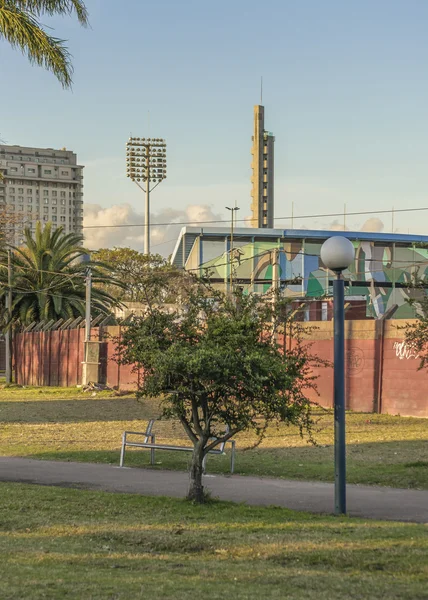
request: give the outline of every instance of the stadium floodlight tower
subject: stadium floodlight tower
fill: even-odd
[[[158,138],[146,138],[130,137],[127,143],[127,176],[145,192],[144,254],[150,254],[150,193],[167,177],[166,152],[166,143],[164,139]]]

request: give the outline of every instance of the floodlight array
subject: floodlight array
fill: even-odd
[[[167,176],[166,143],[164,139],[160,138],[144,138],[130,137],[127,143],[126,147],[127,177],[136,182],[146,182],[159,183],[164,180]]]

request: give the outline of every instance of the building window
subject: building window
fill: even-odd
[[[15,173],[17,172],[17,168],[15,167],[14,167],[10,168],[10,170],[11,172]]]
[[[52,205],[56,205],[57,203],[57,199],[55,198],[53,199],[52,199],[51,203]]]
[[[61,222],[65,222],[66,221],[66,217],[65,216],[61,216],[60,218]]]
[[[52,213],[55,214],[57,213],[57,208],[55,207],[52,208]]]
[[[14,187],[10,187],[9,189],[10,193],[14,193],[15,192],[15,188]]]
[[[49,211],[49,207],[44,207],[44,213],[48,213]]]
[[[31,173],[35,173],[35,169],[33,168],[28,168],[28,172]]]
[[[44,197],[50,196],[49,195],[49,191],[45,189],[44,192]]]
[[[65,208],[61,208],[61,214],[66,214],[66,209]]]
[[[14,202],[15,200],[15,196],[11,195],[13,196],[10,196],[10,201]]]
[[[65,199],[61,199],[61,205],[65,205],[66,204],[66,200]]]
[[[24,191],[23,188],[18,188],[18,194],[23,194]]]
[[[23,203],[24,201],[24,200],[23,196],[18,196],[18,201],[19,203]]]
[[[27,195],[32,195],[33,191],[31,188],[28,188],[27,191]]]
[[[47,222],[49,219],[48,215],[44,215],[43,217],[43,221]]]
[[[45,204],[49,204],[49,199],[47,198],[45,198],[44,201]]]
[[[66,193],[65,192],[61,192],[60,194],[61,198],[65,198],[66,197]]]
[[[27,209],[28,212],[32,212],[32,206],[28,206]]]
[[[45,169],[44,172],[44,174],[48,175],[52,174],[52,171],[50,170]]]
[[[63,176],[67,176],[69,174],[68,171],[61,171],[61,173]]]
[[[57,191],[52,191],[52,195],[53,197],[57,197]]]
[[[28,203],[32,203],[33,201],[32,197],[28,197],[27,200]]]
[[[52,221],[55,222],[57,222],[57,216],[55,215],[52,216]]]

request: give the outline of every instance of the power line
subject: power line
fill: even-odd
[[[294,252],[281,248],[276,248],[267,249],[257,254],[244,258],[240,260],[232,259],[232,265],[235,269],[245,262],[250,260],[259,259],[270,254],[276,249],[278,249],[279,253],[288,255],[319,258],[319,254],[315,254],[306,252]],[[77,278],[86,279],[85,273],[71,273],[45,270],[35,267],[20,265],[15,263],[16,270],[14,274],[19,275],[19,270],[28,271],[32,271],[38,273],[45,273],[49,275],[66,277],[71,280]],[[428,260],[421,261],[397,260],[390,260],[392,269],[398,268],[403,270],[411,267],[428,265]],[[198,267],[187,269],[185,270],[189,272],[202,270],[207,271],[230,265],[231,260],[221,263],[209,265],[201,265]],[[365,262],[374,263],[384,263],[385,259],[364,258]],[[95,274],[94,283],[105,283],[98,280],[98,276]],[[351,274],[369,273],[369,271],[356,271]],[[0,268],[7,269],[6,265],[0,264]],[[53,288],[49,287],[39,291],[46,291]],[[400,264],[400,267],[394,267],[395,264]],[[239,263],[236,267],[234,263]],[[380,286],[382,282],[378,282]],[[53,287],[57,284],[53,283]]]
[[[354,216],[369,215],[397,213],[427,211],[428,207],[422,207],[418,208],[412,208],[388,210],[357,211],[351,212],[346,212],[347,216]],[[222,223],[229,223],[229,220],[225,219],[216,219],[218,220],[195,221],[165,222],[166,223],[150,223],[150,227],[182,225],[196,225]],[[295,216],[297,215],[289,216],[275,217],[274,221],[282,220],[301,219],[343,216],[343,212],[339,213],[332,213],[314,214]],[[129,224],[107,225],[84,225],[83,229],[116,228],[121,228],[144,227],[144,223],[140,224]],[[248,219],[240,219],[234,221],[236,222],[246,222]]]

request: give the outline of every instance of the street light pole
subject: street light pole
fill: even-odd
[[[235,204],[235,207],[231,208],[230,207],[226,207],[227,210],[231,211],[231,232],[230,239],[231,237],[230,250],[230,290],[232,294],[233,292],[233,247],[234,225],[234,213],[240,209]]]
[[[346,444],[345,421],[345,348],[344,325],[344,279],[341,271],[336,273],[336,278],[333,282],[334,324],[334,437],[335,441],[334,452],[335,476],[335,514],[346,514]]]
[[[145,194],[144,252],[147,256],[150,252],[150,194],[166,177],[166,143],[164,139],[158,138],[144,138],[130,137],[127,143],[127,175]]]
[[[321,260],[327,268],[335,272],[336,277],[333,283],[334,321],[334,447],[335,479],[334,498],[336,514],[346,514],[346,441],[345,418],[345,360],[344,281],[342,272],[353,262],[355,255],[354,247],[348,238],[340,236],[334,236],[325,241],[321,248]]]
[[[144,249],[144,254],[149,256],[150,252],[150,171],[149,152],[147,152],[146,161],[146,171],[148,176],[147,178],[145,194],[145,226]]]

